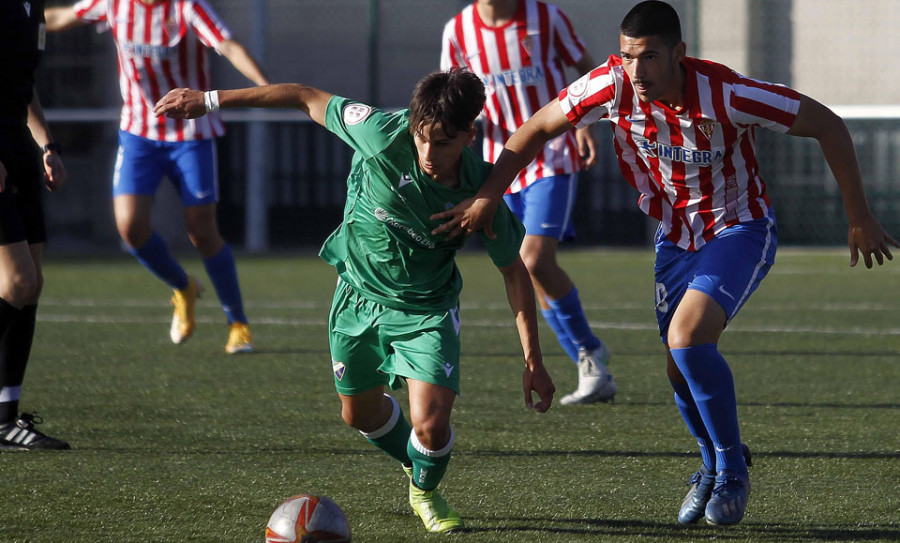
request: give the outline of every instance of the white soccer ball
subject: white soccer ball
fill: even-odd
[[[344,512],[337,504],[327,497],[304,494],[290,498],[278,506],[271,516],[266,526],[265,543],[307,543],[330,542],[334,543],[351,541],[351,531]]]

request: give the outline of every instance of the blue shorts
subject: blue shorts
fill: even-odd
[[[572,214],[577,191],[577,173],[557,176],[547,177],[538,180],[519,192],[504,195],[504,199],[510,209],[524,224],[527,235],[533,235],[551,237],[561,242],[575,237]]]
[[[164,174],[171,180],[179,194],[183,205],[187,207],[218,202],[218,186],[215,143],[212,139],[178,142],[168,142],[151,140],[119,130],[119,146],[116,160],[113,184],[113,196],[128,195],[155,195]]]
[[[770,209],[769,216],[748,223],[731,226],[718,234],[698,251],[689,251],[679,248],[661,233],[661,229],[657,232],[655,275],[655,296],[656,312],[661,338],[666,342],[668,328],[672,317],[685,292],[689,289],[701,291],[711,297],[724,309],[729,323],[768,273],[774,262],[777,245],[777,230],[774,211]]]

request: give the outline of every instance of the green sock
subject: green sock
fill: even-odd
[[[454,433],[451,425],[449,442],[446,446],[436,452],[426,448],[420,443],[414,431],[409,436],[407,448],[408,457],[412,460],[413,468],[413,476],[412,481],[415,486],[426,491],[435,489],[443,478],[450,460],[450,455],[454,441]]]
[[[392,414],[384,426],[371,432],[360,432],[369,442],[406,466],[412,464],[407,451],[407,445],[412,428],[405,418],[399,404],[391,395],[384,395],[392,401]]]

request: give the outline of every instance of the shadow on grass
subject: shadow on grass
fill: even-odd
[[[645,538],[666,541],[696,541],[698,537],[713,540],[738,540],[758,542],[847,541],[897,541],[900,536],[900,528],[889,526],[852,527],[841,525],[795,525],[783,523],[762,523],[745,521],[734,527],[715,527],[703,525],[687,526],[672,523],[603,519],[578,519],[511,517],[503,518],[466,515],[466,520],[477,525],[468,527],[461,531],[469,533],[503,533],[518,532],[536,535],[545,534],[565,534],[587,536],[631,536],[638,534]]]

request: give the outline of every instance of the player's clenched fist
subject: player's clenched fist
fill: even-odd
[[[181,119],[194,119],[205,115],[208,111],[204,98],[204,92],[186,88],[178,88],[170,91],[156,103],[153,110],[155,115],[160,116],[164,115],[170,118]]]

